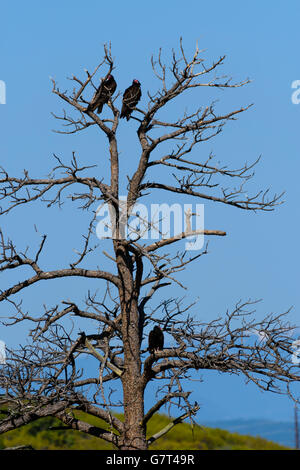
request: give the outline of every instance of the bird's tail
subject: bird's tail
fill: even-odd
[[[130,118],[130,115],[126,113],[121,113],[120,116],[120,118],[126,118],[127,122]]]
[[[97,112],[99,115],[102,111],[103,107],[103,103],[100,103],[98,107]]]
[[[126,107],[128,106],[123,105],[121,111],[120,118],[126,118],[127,120],[127,122],[130,118],[130,110]]]

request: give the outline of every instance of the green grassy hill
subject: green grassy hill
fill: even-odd
[[[165,450],[261,450],[281,450],[286,448],[277,444],[258,437],[247,436],[241,435],[223,430],[196,426],[192,428],[188,423],[183,423],[176,426],[166,435],[151,445],[150,449]],[[62,425],[59,421],[50,417],[41,419],[23,427],[0,436],[0,449],[25,445],[30,445],[37,450],[45,450],[43,449],[56,450],[60,449],[69,450],[96,450],[113,449],[113,446],[98,439],[73,430],[65,430],[51,431],[48,427]],[[148,438],[168,424],[169,418],[163,415],[157,415],[150,420],[148,427]],[[99,419],[94,417],[88,417],[82,412],[76,412],[76,416],[85,420],[92,424],[102,427],[108,426]]]

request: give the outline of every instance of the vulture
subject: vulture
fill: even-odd
[[[133,110],[139,101],[141,97],[142,93],[141,92],[141,85],[139,81],[135,79],[134,79],[131,86],[126,89],[123,95],[122,108],[120,117],[122,118],[126,117],[127,121],[130,119],[130,116]]]
[[[151,354],[158,350],[163,350],[164,342],[164,336],[162,331],[160,327],[159,326],[155,326],[153,330],[149,333],[148,342],[148,349]]]
[[[114,78],[110,73],[101,83],[98,89],[94,95],[92,99],[87,108],[88,111],[95,111],[96,107],[97,109],[98,107],[97,112],[99,115],[102,111],[103,105],[108,102],[111,97],[115,91],[117,86],[117,85]]]

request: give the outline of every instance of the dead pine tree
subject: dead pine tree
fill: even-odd
[[[235,168],[215,164],[213,155],[204,156],[196,151],[200,146],[220,133],[226,124],[245,112],[249,106],[218,113],[214,102],[187,112],[186,105],[178,118],[168,111],[171,104],[189,92],[200,102],[200,90],[233,89],[246,85],[248,80],[237,84],[217,74],[226,57],[207,64],[197,46],[194,55],[188,57],[180,40],[178,51],[173,53],[170,64],[166,65],[161,51],[151,61],[155,79],[159,85],[156,94],[147,93],[142,87],[142,100],[131,111],[129,120],[121,123],[138,139],[139,151],[130,157],[135,166],[133,174],[121,175],[119,164],[118,135],[122,91],[109,89],[99,115],[89,104],[99,85],[99,78],[105,83],[112,73],[118,79],[109,45],[104,47],[104,58],[96,68],[82,77],[72,76],[74,87],[71,93],[61,91],[54,79],[52,92],[67,106],[67,111],[55,116],[65,127],[59,132],[69,134],[88,131],[91,126],[104,136],[107,146],[101,149],[101,161],[88,168],[75,153],[69,164],[56,154],[55,167],[47,178],[31,177],[29,168],[20,176],[11,175],[2,167],[0,178],[1,215],[18,211],[20,207],[38,202],[61,207],[66,198],[91,216],[86,228],[79,224],[84,240],[83,246],[70,254],[70,262],[63,268],[57,259],[57,270],[47,267],[47,234],[42,237],[39,246],[23,251],[1,230],[0,236],[1,248],[0,275],[16,273],[16,281],[0,293],[2,324],[8,329],[19,323],[30,324],[28,343],[17,349],[7,348],[6,364],[0,366],[0,389],[6,404],[6,414],[0,422],[0,433],[4,433],[46,416],[58,417],[64,428],[76,430],[103,439],[119,450],[146,449],[178,423],[186,419],[194,420],[200,406],[191,400],[191,392],[185,389],[190,374],[200,374],[202,370],[212,370],[243,375],[263,390],[282,391],[299,378],[299,370],[290,360],[293,327],[287,323],[285,314],[269,315],[262,321],[256,321],[252,301],[239,302],[221,318],[206,323],[201,320],[195,304],[186,305],[178,299],[166,296],[172,285],[182,288],[179,273],[193,263],[198,263],[201,270],[201,256],[206,254],[206,246],[198,252],[187,251],[183,245],[187,237],[202,235],[208,238],[227,236],[225,231],[212,227],[202,230],[193,229],[194,214],[190,211],[185,215],[189,226],[179,234],[152,241],[142,236],[153,228],[154,220],[145,220],[134,212],[136,205],[158,190],[168,203],[174,194],[185,200],[229,206],[244,211],[272,211],[281,201],[281,195],[270,196],[266,189],[249,196],[244,187],[253,176],[253,168],[258,161]],[[71,289],[58,305],[45,298],[39,313],[24,309],[22,295],[40,284],[68,278],[71,286],[73,277],[100,283],[101,294],[83,288],[82,300],[78,301]],[[102,249],[95,234],[98,206],[105,203],[110,209],[111,232],[110,251]],[[174,418],[168,426],[151,436],[147,432],[147,424],[153,415],[165,407],[171,407]],[[164,345],[148,351],[147,343],[149,331],[159,325],[165,337]],[[101,418],[106,424],[103,428],[91,425],[77,414],[77,410],[82,410],[88,415]],[[150,382],[157,387],[154,403],[145,410],[144,396]],[[134,215],[140,218],[139,230],[132,227],[131,236],[124,236],[124,230]],[[87,325],[81,332],[68,327],[68,318],[79,319]],[[80,360],[94,357],[98,366],[82,370]],[[128,183],[125,207],[119,189],[125,179]],[[111,263],[112,270],[101,269],[100,255]],[[114,400],[113,389],[121,389],[122,400]],[[247,341],[247,332],[259,332],[252,341]],[[122,419],[116,417],[115,409],[124,411]],[[106,179],[102,170],[105,165],[111,175]],[[96,263],[88,265],[93,256]],[[56,253],[51,253],[52,264]]]

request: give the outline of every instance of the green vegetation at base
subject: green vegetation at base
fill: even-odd
[[[177,425],[167,434],[151,445],[149,449],[158,450],[282,450],[287,448],[267,440],[257,437],[241,435],[223,430],[197,426],[192,427],[189,423],[183,423]],[[107,450],[115,448],[104,441],[77,431],[71,430],[50,430],[49,428],[55,426],[61,426],[61,422],[56,419],[48,417],[36,421],[16,430],[8,432],[0,436],[0,449],[25,445],[30,445],[37,450]],[[151,419],[148,425],[148,429],[147,438],[156,433],[166,426],[170,421],[168,417],[164,415],[157,415]],[[76,417],[84,420],[96,426],[104,428],[109,428],[103,421],[95,417],[88,416],[82,412],[76,412]],[[117,416],[122,419],[120,415]]]

